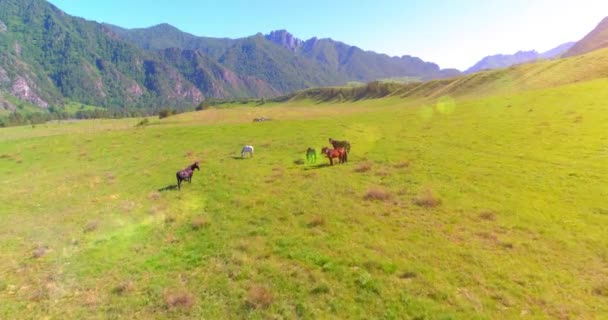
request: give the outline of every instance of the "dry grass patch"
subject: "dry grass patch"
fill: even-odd
[[[364,162],[366,163],[361,163],[353,170],[358,173],[362,173],[370,171],[372,168],[372,164],[370,163]]]
[[[412,279],[417,277],[417,274],[415,272],[409,271],[405,271],[399,275],[399,278],[404,279]]]
[[[399,163],[398,163],[394,165],[393,166],[393,167],[398,169],[403,168],[408,168],[410,166],[410,162],[408,161],[404,161]]]
[[[168,216],[165,216],[164,220],[165,224],[171,224],[175,222],[176,220],[176,218],[175,217],[171,215],[166,215]]]
[[[490,221],[495,221],[496,219],[496,214],[494,211],[488,210],[484,210],[479,213],[478,217],[483,220]]]
[[[249,289],[246,302],[248,306],[257,309],[263,308],[267,308],[271,305],[273,301],[273,297],[270,291],[266,288],[259,285],[254,285]]]
[[[40,258],[43,256],[49,251],[49,247],[44,245],[41,245],[32,251],[32,257],[38,259],[36,258]]]
[[[132,281],[123,281],[112,289],[112,293],[116,294],[117,295],[123,295],[133,291],[134,287],[134,285]]]
[[[425,189],[425,190],[421,192],[418,196],[413,199],[413,203],[416,205],[423,207],[429,208],[433,208],[438,206],[441,205],[442,201],[431,189]]]
[[[312,228],[317,227],[325,225],[325,218],[321,216],[316,216],[306,225],[310,228]]]
[[[367,191],[363,197],[365,200],[372,201],[385,201],[389,200],[392,196],[389,192],[383,189],[379,188],[372,188],[368,190]]]
[[[387,191],[383,189],[377,188],[373,188],[368,190],[364,197],[365,200],[372,201],[386,201],[391,199],[392,195]]]
[[[195,300],[194,296],[190,293],[181,291],[183,292],[166,292],[164,299],[166,306],[170,309],[181,308],[186,309],[190,309],[194,304]]]
[[[199,230],[209,225],[209,222],[207,218],[203,217],[194,217],[191,222],[191,226],[192,230]]]
[[[162,193],[154,191],[156,192],[152,192],[148,195],[148,199],[152,200],[156,200],[155,201],[160,199],[161,198],[161,194]]]
[[[599,284],[594,287],[592,291],[593,294],[597,296],[606,297],[608,297],[608,282],[604,282],[606,283]]]
[[[99,222],[97,221],[89,221],[84,227],[83,231],[86,233],[88,233],[94,231],[98,228],[99,224]]]

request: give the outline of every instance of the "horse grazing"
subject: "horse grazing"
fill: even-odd
[[[309,147],[306,152],[306,154],[307,162],[311,163],[315,163],[317,159],[316,149]]]
[[[326,147],[325,147],[320,151],[327,156],[330,161],[330,165],[334,165],[333,160],[334,158],[338,158],[340,164],[347,162],[347,153],[345,149],[343,148],[334,149],[330,149]]]
[[[243,147],[241,153],[241,157],[244,158],[246,153],[249,153],[250,157],[253,157],[254,149],[254,147],[250,145],[247,145]]]
[[[329,142],[333,147],[335,149],[344,148],[348,154],[350,151],[351,147],[349,142],[345,140],[343,141],[334,140],[331,138],[329,138]]]
[[[194,170],[200,170],[199,163],[198,161],[193,164],[189,166],[184,169],[177,172],[176,175],[178,187],[178,190],[181,190],[181,182],[184,181],[188,181],[190,184],[193,174]]]

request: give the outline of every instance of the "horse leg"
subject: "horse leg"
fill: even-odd
[[[181,180],[178,178],[177,180],[178,190],[181,190]]]

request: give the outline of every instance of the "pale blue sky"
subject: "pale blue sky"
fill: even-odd
[[[100,1],[78,0],[49,0],[55,5],[70,14],[101,22],[106,22],[129,28],[150,26],[164,22],[172,24],[182,30],[196,35],[235,38],[278,29],[286,29],[299,38],[328,37],[368,50],[400,56],[407,54],[437,63],[443,68],[452,67],[466,69],[486,55],[535,49],[543,52],[564,42],[578,40],[595,27],[608,13],[608,0],[428,0],[424,1],[390,0],[311,0],[304,1],[242,0],[205,1],[201,0],[107,0]]]

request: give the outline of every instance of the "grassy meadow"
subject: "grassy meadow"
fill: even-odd
[[[73,121],[0,130],[0,319],[149,319],[153,318],[212,319],[521,319],[606,319],[608,310],[608,79],[487,97],[439,98],[418,102],[397,97],[320,104],[308,99],[260,106],[246,105],[182,114],[135,127],[140,119]],[[353,144],[348,164],[332,166],[320,156],[316,164],[303,163],[306,147],[326,147],[328,138],[347,139]],[[175,190],[175,172],[199,159],[202,167],[180,191]],[[240,159],[240,147],[252,143],[256,152],[252,159]],[[253,117],[268,116],[274,121],[252,123]]]

